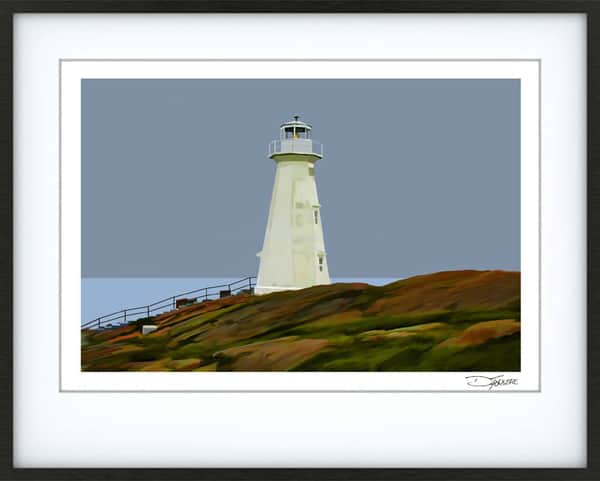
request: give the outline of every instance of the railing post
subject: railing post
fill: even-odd
[[[100,323],[101,325],[100,319],[99,317],[98,320],[98,329],[100,329]]]
[[[175,298],[174,296],[172,299],[172,306],[174,310],[176,306]]]
[[[205,300],[208,300],[208,287],[206,287],[205,290]]]
[[[150,307],[148,304],[147,309],[147,317],[149,320],[150,314]]]
[[[249,289],[250,292],[248,293],[251,294],[252,284],[252,278],[250,277],[248,277]]]
[[[126,325],[127,321],[127,311],[126,309],[122,312],[124,312],[124,322]]]

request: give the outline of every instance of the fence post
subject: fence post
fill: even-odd
[[[248,293],[251,294],[252,284],[252,278],[250,277],[248,277],[249,289],[250,292]]]
[[[126,325],[127,321],[127,311],[126,309],[122,312],[124,312],[124,322]]]
[[[100,329],[101,321],[100,323],[100,318],[98,318],[98,329]]]
[[[147,307],[147,316],[148,320],[150,316],[150,311],[149,306],[150,308],[149,304]]]
[[[175,297],[173,297],[172,300],[172,306],[174,310],[176,306],[176,304]]]
[[[208,287],[206,287],[205,290],[205,300],[208,300]]]

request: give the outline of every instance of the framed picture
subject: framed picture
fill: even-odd
[[[595,196],[598,175],[594,166],[597,7],[590,2],[454,3],[423,5],[398,1],[370,6],[352,3],[121,3],[3,3],[5,152],[4,179],[7,266],[4,298],[11,320],[3,325],[7,342],[5,398],[6,478],[139,478],[380,479],[394,477],[441,479],[593,478],[599,474],[593,462],[597,431],[591,422],[594,395],[593,355]]]
[[[539,390],[539,195],[533,190],[522,196],[518,185],[539,186],[539,61],[337,61],[333,60],[215,61],[104,61],[63,60],[61,66],[61,222],[61,391],[107,390],[408,391]],[[286,120],[281,110],[304,107],[321,119],[321,130],[334,139],[332,148],[316,140],[320,128],[297,115]],[[429,136],[447,140],[423,149]],[[256,146],[257,162],[248,161],[249,145]],[[356,154],[355,134],[364,140],[364,150]],[[524,324],[521,337],[521,314],[538,321]],[[532,280],[521,287],[520,270]],[[334,256],[329,245],[341,245],[340,253]],[[139,378],[139,371],[163,374]],[[399,245],[413,256],[398,256]],[[69,139],[82,138],[70,151]],[[328,203],[336,214],[328,221]],[[113,186],[107,199],[106,184]]]

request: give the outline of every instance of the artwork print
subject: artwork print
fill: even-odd
[[[81,372],[192,372],[202,377],[208,372],[374,372],[520,372],[521,360],[521,81],[509,78],[316,79],[207,79],[89,78],[81,80]]]

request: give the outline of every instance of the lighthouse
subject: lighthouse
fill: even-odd
[[[293,120],[280,125],[280,138],[269,143],[269,157],[275,161],[276,167],[275,179],[262,251],[257,254],[260,259],[260,263],[255,294],[265,294],[278,291],[299,289],[320,284],[330,284],[323,234],[321,212],[315,179],[315,163],[323,157],[322,145],[312,139],[312,126],[302,121],[296,116]]]

